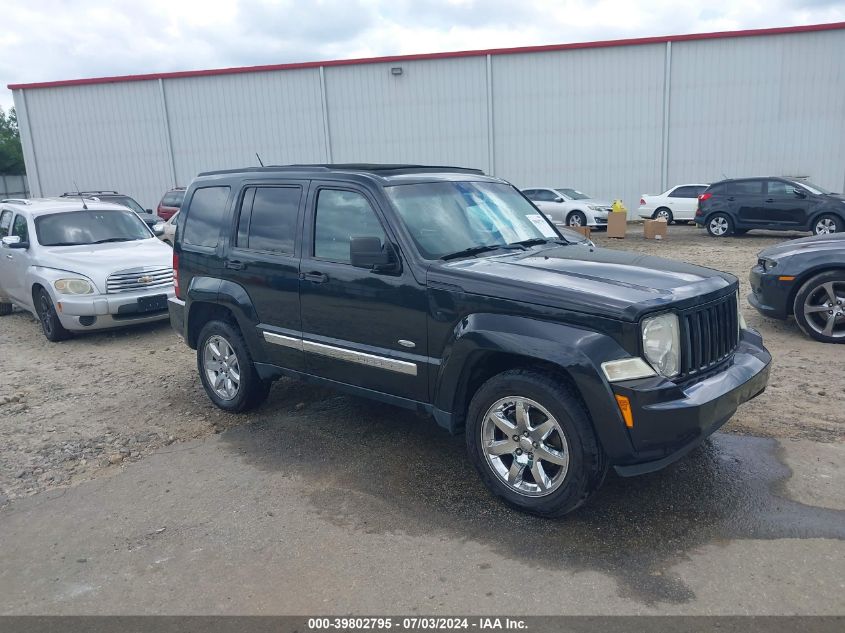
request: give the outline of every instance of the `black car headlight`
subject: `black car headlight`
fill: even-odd
[[[674,313],[665,313],[656,316],[645,318],[642,322],[641,328],[643,351],[645,358],[658,373],[668,378],[676,376],[680,373],[680,341],[678,316]]]
[[[769,271],[777,266],[777,261],[764,257],[760,257],[762,258],[758,258],[758,263],[765,273]]]

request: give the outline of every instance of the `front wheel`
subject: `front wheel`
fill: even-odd
[[[43,333],[48,340],[52,342],[58,342],[66,339],[70,337],[70,332],[63,327],[56,311],[49,293],[45,289],[41,288],[36,292],[35,301],[35,307]]]
[[[551,375],[527,370],[511,370],[491,378],[475,393],[468,411],[466,437],[468,453],[482,480],[491,492],[518,509],[547,517],[563,516],[586,502],[602,483],[607,470],[607,463],[582,402],[562,381]]]
[[[197,352],[197,365],[203,386],[208,396],[217,407],[230,412],[241,412],[257,407],[266,399],[269,393],[270,383],[261,379],[257,373],[245,342],[239,330],[229,323],[222,321],[211,321],[202,328],[198,339]]]
[[[832,214],[826,214],[819,217],[816,221],[813,227],[813,233],[816,235],[822,235],[826,234],[839,233],[843,231],[843,224],[841,220]]]
[[[572,227],[582,227],[587,225],[587,220],[586,216],[583,212],[579,211],[574,211],[567,217],[567,224]]]
[[[796,322],[804,333],[818,341],[828,343],[845,343],[845,271],[830,271],[815,276],[802,285],[795,297],[793,308]]]
[[[717,213],[710,217],[706,224],[709,235],[716,237],[723,237],[731,235],[734,230],[733,222],[729,216],[721,213]]]

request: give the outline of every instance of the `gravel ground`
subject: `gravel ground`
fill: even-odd
[[[277,410],[294,411],[329,400],[370,409],[375,417],[397,415],[395,410],[287,380],[277,382],[267,405],[247,416],[231,416],[211,406],[197,379],[193,354],[172,331],[167,323],[77,337],[57,345],[46,342],[32,316],[18,311],[0,320],[0,492],[0,507],[9,499],[119,471],[125,464],[138,460],[163,445],[200,437],[249,422],[272,420]],[[842,346],[819,344],[803,336],[794,324],[764,319],[747,305],[742,306],[748,324],[762,331],[775,360],[769,389],[764,395],[741,408],[726,430],[775,437],[801,438],[828,442],[841,441],[845,436],[845,417],[840,404],[845,393]],[[599,245],[681,259],[731,272],[741,278],[743,295],[748,292],[747,274],[760,249],[796,235],[762,234],[716,241],[690,226],[672,226],[665,241],[645,241],[638,226],[632,226],[626,240],[610,240],[600,233],[592,235]]]

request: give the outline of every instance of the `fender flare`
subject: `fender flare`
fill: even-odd
[[[615,401],[614,394],[599,368],[602,361],[630,356],[615,339],[601,333],[569,325],[510,315],[480,313],[468,316],[460,321],[444,350],[444,355],[436,376],[433,401],[436,417],[446,418],[453,432],[462,424],[466,408],[473,394],[465,393],[472,372],[491,355],[502,354],[518,356],[526,361],[522,366],[530,365],[531,361],[553,366],[569,377],[583,400],[591,416],[596,433],[609,457],[631,453],[633,446]],[[437,412],[446,412],[445,416],[437,416]]]
[[[258,321],[257,313],[247,292],[243,287],[234,282],[213,277],[196,276],[191,279],[190,286],[186,293],[185,318],[185,339],[190,343],[198,332],[193,331],[192,318],[198,308],[203,305],[212,306],[217,309],[225,309],[233,316],[242,333],[251,345],[252,349],[260,350],[256,328]]]

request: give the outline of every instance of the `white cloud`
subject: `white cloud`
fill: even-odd
[[[0,107],[9,108],[12,94],[4,89],[6,84],[115,75],[381,55],[533,45],[657,35],[845,21],[845,3],[841,0],[711,0],[705,5],[698,0],[374,0],[148,0],[144,2],[104,0],[36,0],[28,4],[18,3],[4,11],[3,37],[0,42]]]

